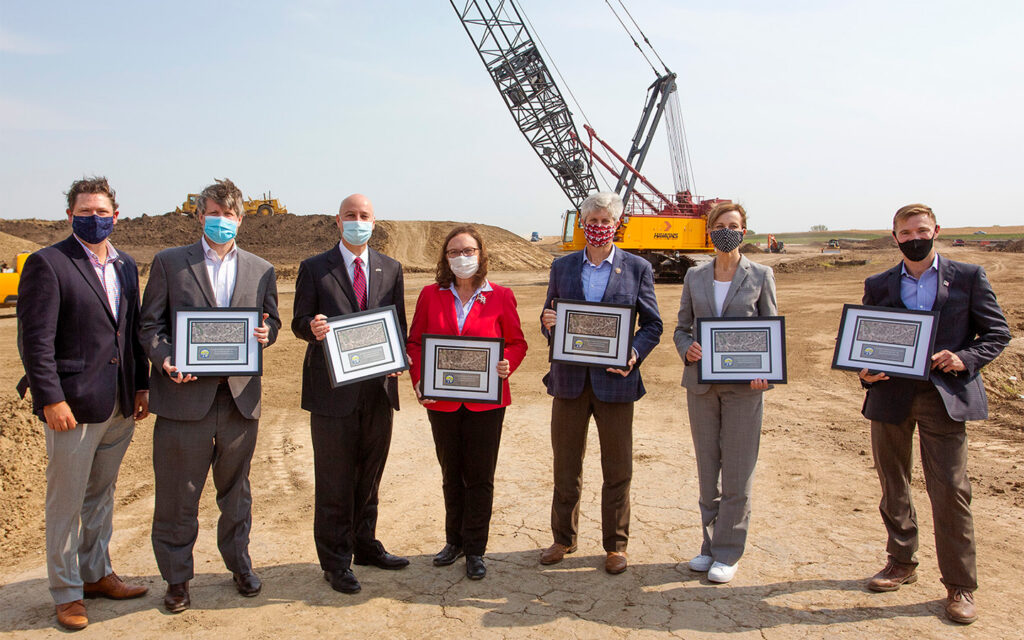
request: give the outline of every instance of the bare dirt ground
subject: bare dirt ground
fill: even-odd
[[[667,333],[643,368],[648,394],[636,406],[630,570],[617,577],[603,573],[599,526],[600,471],[596,435],[592,429],[585,474],[579,551],[557,566],[537,564],[539,550],[550,543],[551,469],[548,398],[540,380],[548,364],[537,322],[548,276],[545,270],[494,273],[493,281],[513,286],[532,351],[512,379],[513,401],[505,420],[485,581],[466,580],[462,563],[438,569],[429,560],[444,545],[441,482],[426,416],[406,383],[381,492],[380,538],[391,551],[411,557],[411,567],[397,573],[356,566],[364,591],[352,597],[333,592],[321,577],[312,540],[313,466],[307,415],[297,407],[303,344],[286,332],[266,353],[264,412],[252,472],[254,503],[251,554],[266,586],[253,600],[238,596],[215,548],[216,506],[211,482],[203,499],[191,610],[176,616],[163,612],[163,588],[148,541],[153,498],[150,460],[152,417],[139,424],[118,484],[112,555],[116,572],[150,586],[150,595],[130,602],[87,601],[91,625],[80,636],[109,639],[162,637],[235,638],[319,637],[422,638],[465,636],[477,638],[607,637],[866,638],[1019,638],[1024,624],[1019,591],[1024,578],[1021,533],[1024,528],[1024,344],[1021,337],[986,372],[993,403],[993,419],[968,425],[980,578],[980,620],[969,628],[947,623],[941,615],[945,591],[938,579],[929,507],[917,465],[914,492],[922,529],[920,581],[891,594],[869,594],[862,585],[884,562],[884,530],[877,511],[879,489],[871,459],[867,422],[858,414],[863,396],[853,374],[829,369],[842,303],[860,301],[863,278],[896,263],[895,251],[847,252],[839,259],[796,254],[751,257],[777,266],[779,306],[787,318],[789,382],[768,393],[748,549],[733,583],[717,586],[679,564],[697,552],[700,538],[695,467],[680,379],[682,366],[671,342],[681,285],[656,286]],[[25,408],[10,391],[22,373],[15,346],[15,319],[0,314],[0,459],[4,459],[0,533],[0,635],[37,639],[57,636],[42,552],[44,479],[41,425],[24,419]],[[1024,279],[1020,255],[943,248],[947,256],[984,264],[1017,337],[1024,331]],[[412,274],[407,279],[409,309],[430,275]],[[290,318],[294,282],[280,282],[282,317]]]

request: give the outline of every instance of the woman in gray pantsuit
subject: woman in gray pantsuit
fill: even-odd
[[[707,228],[717,253],[712,261],[692,268],[686,272],[674,338],[676,347],[685,364],[682,386],[686,388],[687,405],[698,470],[703,540],[700,553],[688,562],[692,571],[707,572],[709,581],[723,583],[732,580],[744,550],[750,515],[750,500],[753,474],[758,454],[762,416],[762,392],[771,387],[764,379],[757,379],[745,384],[698,384],[697,363],[702,356],[701,345],[694,340],[695,320],[701,317],[753,317],[778,315],[774,276],[770,267],[753,263],[739,253],[739,248],[746,230],[746,215],[742,205],[722,202],[708,214]]]

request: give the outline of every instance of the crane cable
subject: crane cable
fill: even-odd
[[[515,11],[521,16],[528,26],[533,38],[544,52],[544,56],[557,75],[566,91],[586,124],[590,124],[589,120],[566,80],[541,39],[539,33],[534,26],[523,8],[521,3],[514,0],[509,1]],[[593,172],[604,184],[606,189],[610,190],[610,185],[599,172]]]
[[[666,73],[670,73],[670,71],[646,35],[640,27],[627,8],[622,0],[618,0],[620,5],[643,39],[643,40],[650,49],[659,62],[665,70]],[[636,44],[635,39],[633,44]],[[614,8],[613,11],[614,14]]]
[[[622,20],[609,1],[610,0],[605,0],[606,4],[633,43],[636,48],[647,62],[656,76],[660,75],[654,65],[644,52],[640,45],[629,30],[625,23]],[[650,48],[650,44],[644,35],[644,39]],[[642,30],[640,35],[643,35]],[[651,47],[651,48],[653,52],[653,47]],[[657,56],[656,51],[655,54]]]

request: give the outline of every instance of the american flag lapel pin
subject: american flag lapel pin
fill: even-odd
[[[944,280],[943,282],[943,286],[946,287],[950,286],[949,285],[949,281],[948,280]]]

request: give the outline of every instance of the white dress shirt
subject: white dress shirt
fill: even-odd
[[[357,256],[348,249],[343,243],[339,241],[338,247],[342,255],[351,282],[354,283],[355,273],[354,261]],[[364,245],[362,253],[358,256],[362,262],[362,269],[364,273],[367,289],[367,296],[369,296],[369,279],[368,256],[368,245]]]
[[[235,285],[237,272],[237,246],[234,242],[231,248],[222,260],[208,243],[204,234],[201,240],[205,258],[205,265],[215,296],[217,307],[229,307]]]

